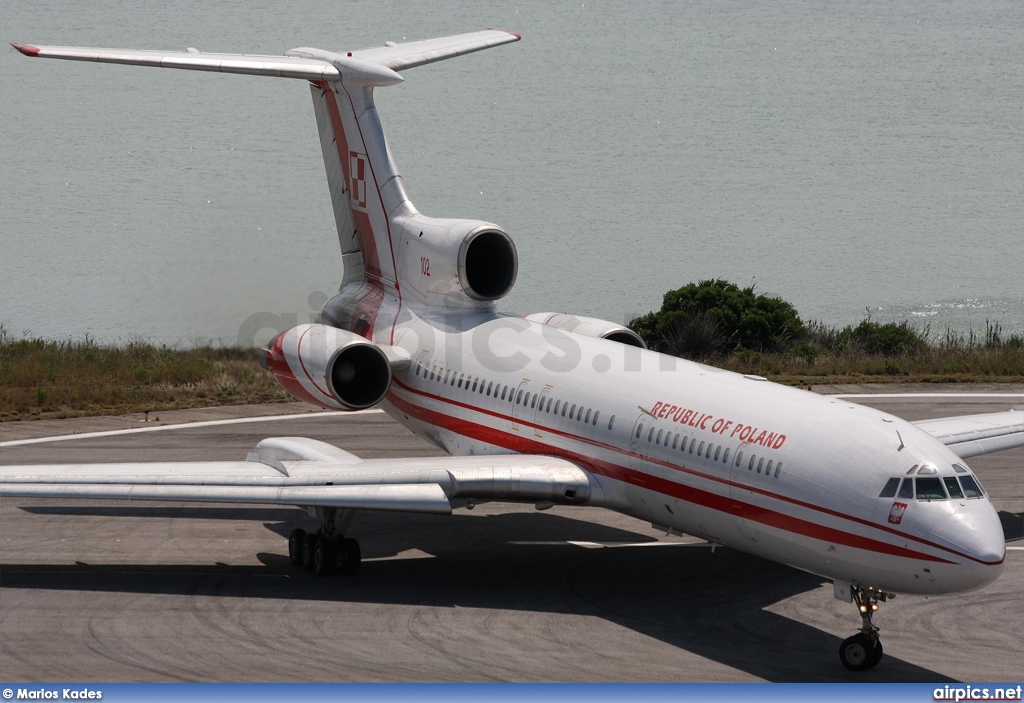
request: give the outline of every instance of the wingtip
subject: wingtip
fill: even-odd
[[[497,31],[506,33],[514,36],[517,40],[521,40],[521,34],[508,30],[497,28],[491,28],[491,31]]]
[[[31,57],[37,57],[40,51],[37,47],[30,45],[14,43],[10,45],[24,55]]]

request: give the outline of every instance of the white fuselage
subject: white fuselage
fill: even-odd
[[[590,501],[669,529],[690,534],[833,579],[889,592],[940,594],[980,588],[1002,572],[1006,544],[996,511],[986,498],[931,500],[878,498],[885,483],[923,464],[935,467],[939,477],[957,476],[952,465],[964,462],[929,434],[900,419],[869,408],[609,341],[570,333],[523,319],[487,312],[451,313],[425,308],[421,317],[385,294],[372,335],[376,342],[404,347],[413,360],[407,371],[396,373],[383,407],[395,419],[454,455],[526,453],[564,457],[592,473],[601,489]]]

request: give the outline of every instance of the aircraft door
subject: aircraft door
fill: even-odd
[[[546,419],[551,416],[545,410],[547,404],[551,399],[552,386],[546,383],[542,390],[537,394],[536,401],[536,407],[528,409],[525,416],[530,418],[533,423],[532,433],[535,438],[541,438],[545,436],[544,428],[547,424]],[[530,405],[532,406],[535,399],[531,397]]]
[[[649,423],[652,419],[645,413],[641,413],[634,422],[630,437],[629,450],[629,467],[633,470],[639,470],[642,457],[642,453],[640,449],[642,445],[643,433],[647,431]]]
[[[512,389],[510,419],[510,429],[521,434],[523,431],[521,424],[524,420],[528,421],[532,418],[528,404],[532,396],[529,389],[530,384],[529,379],[523,379],[518,385]]]

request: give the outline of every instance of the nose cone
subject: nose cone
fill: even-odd
[[[1005,538],[1002,527],[995,509],[986,501],[971,501],[962,510],[947,517],[934,528],[932,535],[934,541],[949,546],[970,559],[962,565],[969,568],[974,582],[969,587],[975,588],[983,586],[997,578],[1004,568],[1005,546]]]

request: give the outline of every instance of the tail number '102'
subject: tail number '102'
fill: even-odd
[[[421,271],[422,275],[430,277],[430,263],[429,258],[425,257],[421,257]]]

